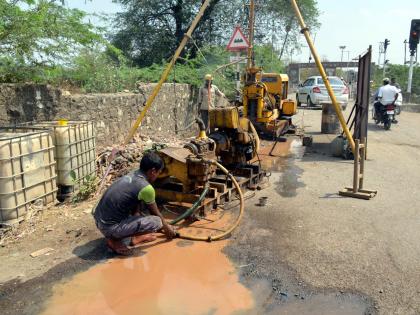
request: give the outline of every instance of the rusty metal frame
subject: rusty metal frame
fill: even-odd
[[[353,187],[345,187],[345,190],[339,191],[339,195],[349,197],[368,200],[376,196],[377,192],[376,190],[368,190],[363,188],[364,182],[364,174],[366,154],[366,142],[361,143],[359,139],[355,139],[355,144],[356,148],[354,158],[354,166],[353,183]]]
[[[350,125],[350,129],[353,129],[353,138],[358,139],[362,142],[366,141],[368,137],[368,122],[369,114],[370,92],[371,65],[372,53],[372,48],[370,45],[367,52],[361,56],[359,56],[358,69],[357,91],[356,96],[356,100],[350,115],[348,119],[347,124],[352,120]],[[365,139],[365,141],[361,140]]]
[[[206,213],[215,209],[220,205],[230,201],[234,195],[236,190],[231,180],[223,174],[217,174],[208,181],[210,189],[206,197],[197,209],[197,213],[204,217]],[[195,191],[187,192],[183,192],[183,185],[179,182],[166,183],[165,187],[156,188],[156,194],[159,201],[183,208],[190,208],[202,192],[203,187],[198,187]],[[256,165],[245,165],[232,172],[242,190],[248,189],[253,190],[258,189],[258,184],[261,183],[266,176],[266,172]]]

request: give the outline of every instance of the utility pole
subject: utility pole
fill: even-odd
[[[280,53],[279,59],[281,60],[282,58],[283,53],[286,46],[289,34],[291,30],[291,21],[290,23],[286,25],[286,33],[285,37]]]
[[[381,56],[383,53],[383,44],[384,44],[383,42],[379,42],[379,46],[378,61],[378,67],[380,67],[381,63]]]
[[[409,69],[408,80],[407,93],[411,93],[412,85],[413,68],[414,66],[414,52],[413,50],[410,54],[410,64]]]
[[[386,73],[386,66],[388,61],[387,61],[386,57],[387,47],[389,46],[390,42],[390,40],[389,39],[385,39],[384,44],[384,56],[383,73],[383,77],[385,77]]]
[[[347,46],[343,45],[338,47],[340,48],[338,49],[341,49],[341,62],[343,62],[343,58],[344,50],[346,47]]]

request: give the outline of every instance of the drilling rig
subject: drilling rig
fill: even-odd
[[[296,102],[288,98],[288,84],[289,80],[287,74],[268,73],[264,73],[262,68],[255,66],[254,49],[253,45],[254,39],[255,11],[255,1],[251,0],[249,11],[249,26],[248,30],[249,34],[249,46],[247,56],[247,65],[246,70],[242,78],[243,83],[242,98],[243,116],[249,119],[262,136],[272,136],[275,138],[286,133],[294,130],[291,117],[297,113],[297,106]]]

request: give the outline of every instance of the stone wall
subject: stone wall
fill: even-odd
[[[151,93],[155,84],[141,84],[138,89],[140,93],[94,94],[75,94],[71,95],[59,89],[44,85],[22,84],[0,84],[0,126],[11,125],[23,122],[61,119],[78,120],[93,120],[96,125],[98,145],[103,146],[122,142],[128,131],[142,109],[147,98]],[[172,137],[178,134],[191,136],[192,132],[179,131],[192,122],[197,113],[196,99],[197,91],[187,84],[164,84],[142,124],[140,128],[140,134],[155,137]]]

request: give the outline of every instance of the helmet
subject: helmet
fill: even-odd
[[[211,74],[206,74],[204,79],[208,81],[214,80],[213,79],[213,78]]]
[[[383,83],[388,84],[390,82],[389,78],[384,78],[383,81]]]

